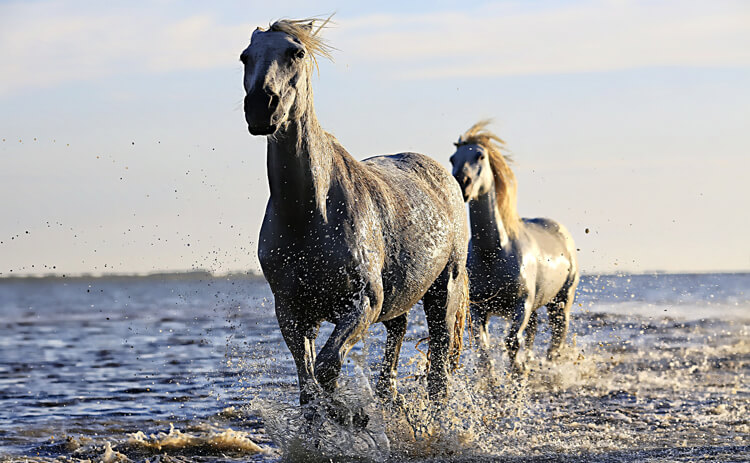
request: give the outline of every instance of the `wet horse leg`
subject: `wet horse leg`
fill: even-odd
[[[369,297],[365,296],[353,305],[348,313],[342,315],[317,357],[314,364],[315,377],[323,390],[330,393],[334,390],[342,367],[344,358],[348,352],[366,333],[375,316],[374,311],[371,306]]]
[[[376,386],[376,392],[379,397],[386,400],[393,400],[397,395],[395,384],[399,356],[401,347],[407,328],[407,314],[405,313],[400,316],[384,322],[387,332],[385,351],[379,379]]]
[[[527,296],[524,300],[520,301],[513,310],[513,316],[511,323],[505,342],[510,362],[510,366],[512,374],[517,375],[522,373],[524,369],[522,364],[518,362],[517,355],[521,346],[521,338],[530,318],[532,312],[531,307],[531,301],[533,298]]]
[[[323,391],[330,394],[336,389],[337,379],[341,371],[344,358],[348,352],[366,333],[375,316],[381,310],[378,305],[377,312],[372,309],[369,297],[364,296],[351,307],[349,312],[343,315],[337,322],[333,331],[318,355],[314,363],[315,378]],[[361,407],[353,410],[343,403],[329,396],[326,406],[327,413],[340,424],[346,426],[366,427],[369,419]]]
[[[488,331],[489,315],[488,310],[480,305],[472,304],[470,309],[471,311],[471,319],[474,338],[478,350],[479,366],[484,370],[483,374],[494,376],[494,370],[491,358],[489,352],[489,335]]]
[[[318,393],[320,388],[314,376],[315,352],[315,342],[320,324],[302,320],[286,305],[277,300],[276,307],[277,320],[284,340],[294,359],[298,375],[298,382],[300,393],[300,404],[305,406]]]
[[[429,344],[430,352],[430,369],[428,375],[428,391],[430,399],[434,401],[441,401],[447,396],[448,376],[448,369],[450,361],[450,353],[454,335],[460,336],[464,333],[454,333],[456,316],[461,304],[465,289],[461,286],[463,282],[463,275],[460,275],[460,266],[449,263],[427,292],[423,298],[424,307],[430,338]]]
[[[573,303],[576,287],[576,283],[562,290],[556,303],[550,304],[548,307],[549,321],[552,335],[549,348],[547,354],[547,358],[551,360],[557,357],[566,338],[569,324],[570,312]]]
[[[524,331],[525,339],[525,347],[527,351],[531,351],[537,333],[538,321],[538,315],[537,311],[533,311],[530,316],[526,327]]]

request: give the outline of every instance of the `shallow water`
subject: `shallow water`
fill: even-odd
[[[567,351],[554,365],[542,360],[549,337],[544,319],[528,364],[528,377],[519,385],[507,380],[501,348],[496,349],[497,372],[490,385],[474,372],[474,352],[468,347],[453,381],[451,399],[439,416],[424,397],[423,356],[414,345],[427,334],[421,309],[413,310],[401,359],[399,387],[406,406],[389,409],[373,400],[369,390],[385,334],[380,324],[372,328],[368,340],[349,354],[337,399],[366,411],[371,419],[365,429],[341,426],[321,414],[309,421],[297,407],[296,372],[276,326],[271,293],[263,281],[246,278],[212,278],[201,275],[145,278],[0,280],[0,460],[204,461],[351,460],[356,457],[379,461],[750,461],[750,274],[666,275],[586,276],[579,287]],[[493,340],[500,346],[505,323],[498,319],[492,322]]]

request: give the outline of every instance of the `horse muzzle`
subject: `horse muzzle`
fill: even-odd
[[[460,175],[453,175],[459,185],[465,203],[470,199],[472,190],[472,184],[471,180],[467,177]]]
[[[255,136],[264,136],[274,134],[278,128],[278,124],[274,124],[265,126],[253,126],[248,123],[248,129],[249,133]]]
[[[244,100],[244,110],[249,132],[253,135],[269,135],[274,133],[278,128],[276,111],[279,104],[279,96],[265,89],[261,89],[247,94]]]

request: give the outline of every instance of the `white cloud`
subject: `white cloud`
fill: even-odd
[[[468,10],[421,14],[385,14],[336,18],[339,25],[326,32],[333,45],[341,49],[337,56],[340,61],[372,69],[387,78],[437,78],[604,71],[651,66],[750,67],[750,4],[741,2],[697,2],[683,1],[637,2],[606,1],[577,3],[543,8],[528,3],[504,3]],[[204,12],[174,14],[179,3],[162,2],[121,6],[110,4],[49,1],[0,5],[0,60],[3,64],[0,95],[20,89],[44,87],[72,81],[87,81],[123,73],[146,73],[215,68],[232,64],[255,23],[234,17],[229,25]],[[270,18],[263,16],[256,24],[264,24]]]
[[[553,8],[527,10],[505,7],[485,7],[470,11],[408,16],[380,15],[341,21],[340,30],[334,32],[337,41],[346,44],[347,60],[358,63],[368,61],[378,66],[387,65],[394,75],[421,79],[463,76],[485,76],[605,71],[654,66],[723,67],[750,66],[750,4],[736,2],[623,2],[585,2]]]
[[[82,8],[67,10],[58,2],[28,3],[0,6],[0,17],[5,18],[0,29],[0,61],[4,63],[0,94],[8,93],[22,88],[51,86],[68,81],[85,81],[123,73],[144,73],[215,68],[234,63],[249,35],[249,26],[220,24],[210,16],[201,14],[185,17],[175,17],[166,11],[131,8],[92,11]]]

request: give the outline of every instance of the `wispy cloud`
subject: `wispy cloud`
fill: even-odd
[[[249,35],[249,26],[245,24],[230,25],[218,23],[213,17],[203,14],[176,17],[163,10],[140,8],[112,8],[108,10],[89,11],[85,8],[66,8],[62,2],[11,3],[0,7],[0,17],[4,17],[0,31],[0,62],[3,62],[3,77],[0,81],[0,94],[8,93],[21,88],[46,87],[70,81],[88,81],[122,73],[146,73],[214,68],[234,62],[240,48]]]
[[[750,67],[750,4],[742,1],[697,2],[670,0],[641,2],[609,1],[568,3],[542,7],[527,3],[490,4],[470,10],[445,11],[431,14],[385,14],[336,18],[339,25],[327,31],[341,61],[374,70],[387,78],[433,79],[438,78],[608,71],[651,66]],[[0,95],[20,89],[46,87],[72,81],[88,81],[122,73],[149,73],[222,67],[234,61],[253,24],[219,20],[203,11],[174,11],[180,4],[167,2],[113,6],[96,3],[71,3],[52,0],[45,2],[3,4],[0,8],[0,59],[3,64]]]
[[[464,76],[488,76],[606,71],[655,66],[725,67],[750,67],[750,4],[746,2],[701,2],[679,1],[642,2],[606,1],[569,3],[557,7],[525,9],[521,6],[486,6],[472,10],[428,15],[378,15],[342,21],[338,39],[357,56],[346,58],[357,63],[365,59],[378,65],[388,64],[393,75],[422,79]]]

